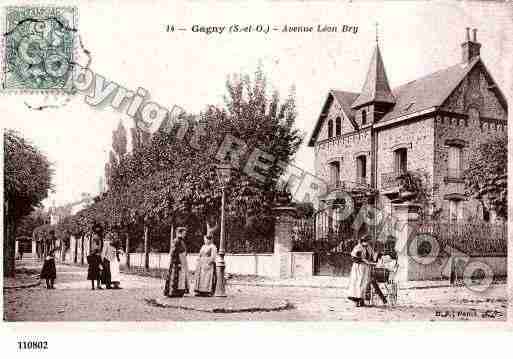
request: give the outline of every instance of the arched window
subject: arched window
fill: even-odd
[[[330,120],[328,122],[328,138],[332,138],[333,136],[333,122],[334,121]]]
[[[341,118],[339,117],[336,118],[335,127],[335,136],[337,136],[337,137],[341,135]]]
[[[362,110],[362,120],[361,124],[364,125],[366,125],[367,121],[366,115],[367,115],[366,111],[364,110]]]

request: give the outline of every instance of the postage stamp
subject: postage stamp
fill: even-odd
[[[49,92],[65,90],[66,81],[72,67],[74,46],[77,22],[77,9],[73,7],[43,7],[21,6],[19,7],[7,7],[5,10],[2,57],[3,66],[2,71],[2,90]]]

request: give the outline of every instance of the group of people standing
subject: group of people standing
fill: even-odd
[[[97,228],[93,227],[93,233],[90,253],[87,257],[88,269],[87,280],[91,281],[91,290],[99,289],[103,289],[102,284],[107,289],[121,289],[120,284],[120,256],[125,255],[121,247],[121,242],[117,239],[112,240],[108,239],[102,242],[101,231]],[[55,259],[55,254],[60,248],[54,247],[48,250],[44,260],[42,269],[40,275],[40,279],[45,279],[47,289],[55,289],[54,285],[57,275]],[[50,233],[50,237],[54,236],[54,233]]]
[[[176,230],[176,238],[173,239],[170,252],[170,264],[164,287],[164,295],[171,297],[183,297],[186,293],[190,293],[189,278],[189,271],[187,263],[187,252],[186,241],[187,227],[178,227]],[[216,265],[217,249],[213,241],[213,236],[210,232],[204,236],[204,243],[200,250],[198,260],[194,274],[194,279],[193,289],[196,296],[213,296],[216,285]]]
[[[88,267],[87,279],[91,281],[91,289],[95,291],[95,281],[97,289],[103,289],[102,285],[106,285],[106,289],[120,289],[120,256],[125,254],[121,248],[121,243],[118,239],[102,241],[99,233],[94,231],[91,252],[87,257]],[[386,300],[378,285],[372,278],[372,269],[382,254],[374,251],[369,244],[370,236],[363,236],[350,254],[353,261],[349,282],[348,297],[359,307],[364,306],[365,298],[369,288],[373,287],[385,304]],[[164,287],[164,295],[171,297],[182,297],[190,292],[186,239],[187,227],[177,227],[176,235],[171,244],[170,255],[170,264]],[[193,288],[195,296],[214,296],[216,285],[216,265],[217,249],[213,241],[213,233],[207,233],[204,237],[204,243],[200,250],[193,280]],[[56,278],[55,249],[50,251],[45,259],[40,278],[46,280],[47,289],[54,289],[54,282]]]
[[[112,240],[106,240],[102,243],[99,234],[95,233],[93,236],[93,244],[91,250],[91,254],[87,255],[88,269],[87,279],[91,281],[91,289],[95,291],[95,281],[96,283],[96,289],[103,289],[102,285],[106,285],[106,289],[121,289],[120,284],[120,256],[125,254],[121,248],[121,243],[118,239]]]

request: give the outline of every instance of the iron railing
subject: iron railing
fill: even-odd
[[[357,178],[356,181],[339,180],[333,181],[330,182],[327,187],[329,192],[336,190],[349,191],[366,189],[370,188],[366,178]]]
[[[470,256],[478,257],[501,256],[507,256],[507,226],[503,224],[491,224],[487,222],[477,222],[459,223],[435,221],[425,221],[417,224],[416,229],[416,234],[430,234],[436,239],[442,250],[447,246],[458,250]],[[295,220],[292,227],[292,235],[293,250],[300,251],[324,251],[349,253],[356,243],[358,237],[352,226],[352,221],[335,222],[326,213],[313,219],[305,219]],[[370,230],[371,238],[380,233],[374,233]]]
[[[251,237],[245,236],[239,236],[229,235],[226,244],[226,252],[232,254],[257,253],[273,253],[274,249],[274,236]]]
[[[356,243],[355,239],[357,235],[351,225],[353,221],[337,221],[330,215],[326,213],[320,214],[311,219],[302,219],[294,220],[292,227],[291,237],[294,251],[326,251],[344,253],[349,253]]]
[[[386,189],[395,187],[400,186],[401,182],[400,183],[399,176],[403,173],[394,171],[395,172],[382,173],[381,176],[381,188]]]
[[[448,222],[430,221],[419,223],[416,229],[416,234],[429,234],[436,238],[441,247],[449,246],[462,252],[470,256],[507,256],[507,226],[504,224],[492,224],[483,221],[458,223],[456,222]]]

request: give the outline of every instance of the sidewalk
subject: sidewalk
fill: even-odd
[[[234,278],[228,280],[228,284],[233,285],[268,287],[293,287],[316,288],[348,289],[349,277],[314,276],[312,277],[279,279],[273,278],[258,277],[246,279],[238,279],[236,274]],[[449,280],[439,280],[437,281],[411,281],[399,283],[399,290],[423,289],[444,288],[451,287]]]
[[[38,286],[42,283],[39,278],[39,270],[34,269],[30,269],[23,267],[15,269],[15,277],[3,277],[3,289],[18,289],[29,288]],[[19,263],[21,261],[16,261]]]
[[[274,278],[249,275],[227,274],[227,285],[238,286],[247,286],[277,288],[305,288],[348,289],[349,277],[318,276],[291,278]],[[433,280],[429,281],[408,281],[399,283],[399,290],[417,290],[441,288],[452,288],[448,280]],[[167,271],[163,269],[151,269],[148,271],[141,267],[130,266],[131,268],[122,267],[120,271],[124,274],[163,279]],[[62,265],[86,268],[88,266],[72,263],[58,263]]]

